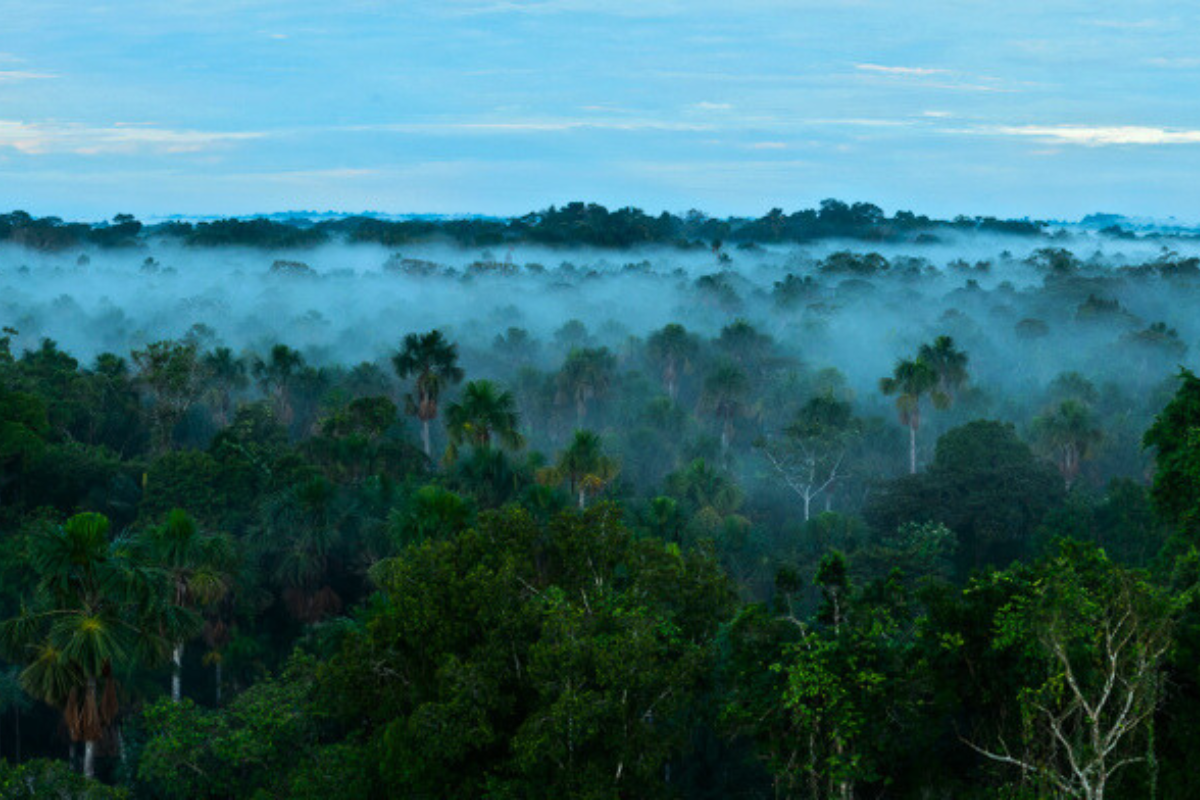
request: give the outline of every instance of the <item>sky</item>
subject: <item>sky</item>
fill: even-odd
[[[517,214],[577,199],[645,209],[747,215],[812,206],[827,197],[875,202],[887,210],[1071,220],[1095,211],[1200,221],[1200,53],[1194,47],[1200,7],[1190,2],[1079,0],[340,0],[127,0],[116,2],[0,0],[0,207],[91,221],[131,212],[145,218],[174,214],[247,214],[291,210]]]

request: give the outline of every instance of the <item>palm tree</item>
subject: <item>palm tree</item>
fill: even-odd
[[[569,398],[575,402],[578,426],[582,426],[587,413],[587,404],[590,399],[604,396],[611,386],[615,362],[615,358],[605,346],[600,348],[575,348],[571,350],[557,378],[558,398],[557,402],[562,403]]]
[[[967,354],[957,349],[951,336],[941,335],[936,338],[932,344],[923,344],[918,350],[918,360],[923,361],[933,370],[936,376],[936,393],[933,397],[935,405],[942,403],[937,407],[948,407],[953,401],[956,393],[966,382],[968,378],[967,366],[968,362]]]
[[[84,775],[94,776],[95,745],[117,718],[119,708],[115,674],[137,662],[154,663],[162,660],[178,632],[195,626],[195,616],[173,604],[154,572],[137,563],[125,541],[109,539],[109,521],[101,514],[85,513],[70,518],[64,526],[41,532],[31,543],[30,567],[38,576],[37,596],[18,616],[0,625],[0,640],[11,657],[27,665],[19,676],[22,687],[32,696],[60,709],[72,742],[85,742]]]
[[[194,518],[181,509],[174,509],[168,515],[163,525],[147,530],[139,543],[147,561],[165,572],[170,586],[171,602],[178,607],[193,610],[210,606],[222,600],[231,590],[234,556],[232,543],[226,536],[201,532]],[[182,666],[186,638],[172,640],[172,700],[180,702],[182,694]]]
[[[896,395],[896,406],[901,424],[908,427],[910,435],[910,474],[915,474],[917,470],[916,447],[916,434],[921,424],[921,410],[920,405],[922,397],[934,391],[938,384],[937,371],[923,360],[919,358],[912,360],[898,360],[891,376],[880,379],[880,390],[885,395]]]
[[[597,494],[616,477],[620,470],[618,462],[606,455],[599,435],[589,430],[577,430],[570,445],[560,453],[554,466],[538,471],[538,482],[549,485],[566,482],[571,493],[576,495],[579,509],[585,509],[587,494]]]
[[[229,347],[218,347],[203,356],[202,363],[207,385],[206,390],[207,400],[212,414],[214,425],[219,429],[226,427],[232,418],[234,407],[233,399],[236,392],[245,388],[248,383],[246,362],[234,355]]]
[[[459,383],[464,377],[463,370],[457,366],[458,356],[457,346],[445,339],[439,330],[435,329],[423,334],[408,334],[404,339],[402,348],[392,359],[396,374],[402,380],[415,375],[415,394],[406,395],[406,412],[422,421],[422,444],[426,456],[432,458],[429,422],[437,417],[440,394],[447,385]]]
[[[648,338],[646,347],[649,358],[659,369],[664,387],[672,401],[677,398],[679,374],[690,370],[699,348],[698,342],[695,336],[688,333],[682,325],[672,323],[657,331]]]
[[[748,383],[745,373],[737,366],[731,362],[725,362],[718,366],[705,380],[702,405],[709,410],[722,421],[721,447],[723,453],[727,451],[733,435],[733,427],[734,419],[743,412],[745,396],[748,390]]]
[[[515,400],[511,391],[501,391],[494,382],[487,380],[467,382],[460,401],[449,404],[446,409],[447,431],[450,441],[446,455],[448,462],[457,458],[458,448],[465,443],[480,449],[490,448],[494,437],[504,447],[514,450],[524,447],[524,439],[518,430],[519,416],[515,409]]]
[[[1083,403],[1074,399],[1061,402],[1058,407],[1036,418],[1033,422],[1034,436],[1041,448],[1051,456],[1063,477],[1067,490],[1071,488],[1081,469],[1081,463],[1090,453],[1091,448],[1102,439],[1102,432],[1096,425],[1090,409]]]
[[[276,344],[272,348],[266,360],[256,358],[253,365],[253,373],[262,391],[271,398],[276,415],[285,428],[290,428],[294,414],[292,399],[292,392],[296,381],[305,365],[305,360],[299,352],[283,344]]]

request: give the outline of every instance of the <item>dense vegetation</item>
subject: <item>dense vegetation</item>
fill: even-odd
[[[1199,710],[1200,379],[1186,369],[1200,287],[1197,259],[1173,251],[1079,256],[1034,230],[1025,250],[937,263],[915,254],[733,247],[711,241],[778,244],[838,236],[886,241],[896,232],[988,228],[983,222],[883,216],[858,204],[731,223],[570,206],[529,220],[424,223],[353,219],[312,226],[231,222],[163,226],[151,238],[129,217],[96,229],[7,215],[0,235],[31,247],[1,253],[0,405],[0,797],[928,798],[1189,797]],[[581,250],[555,268],[459,251],[393,251],[361,273],[344,267],[421,236],[421,224],[471,247],[530,240],[565,247],[706,241],[700,252],[612,265]],[[245,244],[249,235],[276,249],[228,263],[193,260],[164,239]],[[312,259],[295,254],[335,234],[359,243]]]

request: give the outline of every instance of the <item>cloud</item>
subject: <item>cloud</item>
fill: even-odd
[[[1069,144],[1087,146],[1200,144],[1200,130],[1188,129],[1173,129],[1144,126],[1033,125],[1001,126],[985,126],[957,131],[962,133],[1033,138],[1050,144]]]
[[[92,126],[79,123],[32,123],[10,120],[0,120],[0,149],[9,148],[25,154],[68,153],[82,155],[149,152],[170,154],[200,152],[234,142],[260,138],[266,135],[260,132],[219,132],[169,129],[150,125],[117,124],[106,126]]]
[[[57,78],[59,76],[53,74],[16,70],[0,70],[0,83],[8,83],[33,80],[44,80]]]
[[[355,132],[390,132],[431,135],[446,134],[493,134],[554,133],[584,130],[625,131],[660,131],[691,132],[715,130],[715,126],[709,124],[640,118],[586,118],[557,118],[480,121],[455,121],[345,126],[336,129]]]
[[[866,72],[895,76],[912,77],[924,77],[936,75],[947,74],[948,70],[942,69],[918,67],[888,66],[869,63],[854,64],[855,69]]]
[[[733,105],[726,103],[720,103],[705,101],[694,104],[691,108],[698,111],[728,111],[733,109]]]
[[[1200,67],[1200,58],[1196,57],[1153,57],[1148,59],[1146,63],[1158,67],[1168,69],[1192,69]]]

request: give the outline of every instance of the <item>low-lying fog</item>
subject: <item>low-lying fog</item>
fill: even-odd
[[[947,332],[969,351],[976,382],[1044,382],[1065,369],[1140,383],[1169,374],[1200,338],[1200,317],[1194,312],[1200,281],[1121,269],[1145,264],[1180,263],[1185,257],[1149,243],[1075,241],[1074,250],[1082,265],[1066,278],[1036,254],[1046,241],[1015,238],[869,250],[862,245],[687,252],[667,249],[625,252],[523,248],[500,252],[417,245],[397,253],[369,245],[329,246],[310,251],[194,250],[171,246],[44,255],[17,248],[0,249],[0,322],[18,330],[13,351],[35,347],[46,336],[85,362],[103,351],[123,353],[152,341],[186,336],[198,324],[210,330],[199,342],[261,352],[279,340],[303,351],[312,363],[371,361],[391,353],[405,333],[440,326],[468,352],[512,327],[525,328],[536,338],[553,345],[555,332],[571,319],[582,320],[593,342],[619,350],[629,336],[641,337],[672,321],[709,337],[737,318],[746,319],[811,368],[837,366],[858,390],[870,388],[894,361],[932,336]],[[867,274],[853,264],[838,269],[839,252],[878,252],[888,260],[888,270]],[[1145,329],[1159,321],[1177,333],[1156,337]]]

